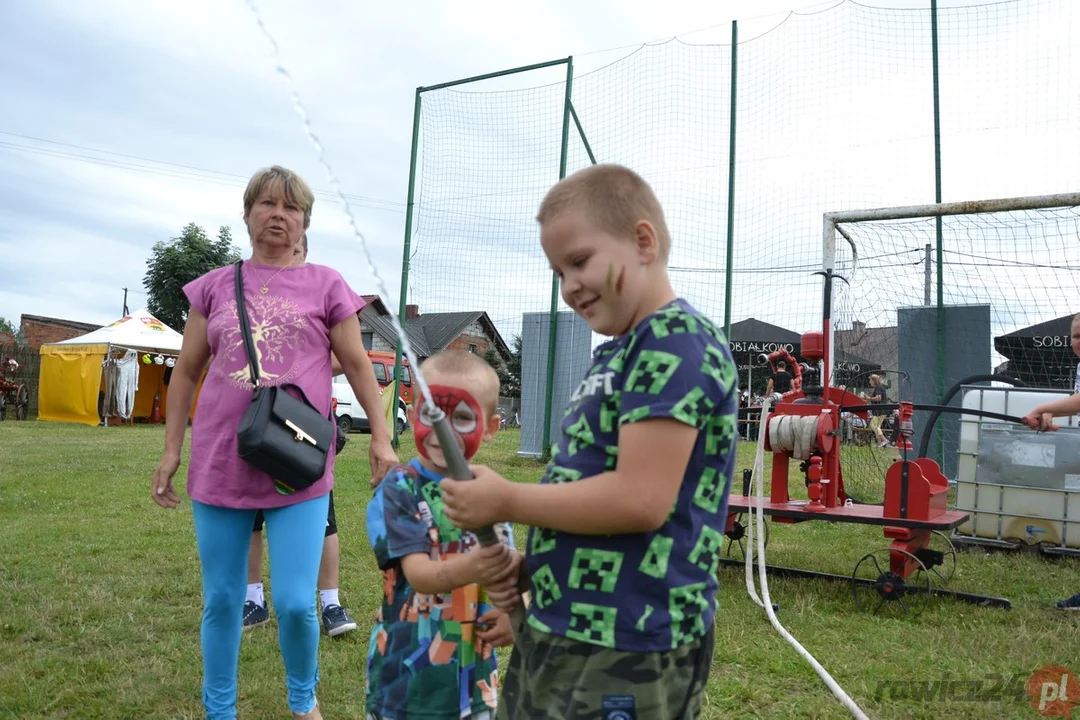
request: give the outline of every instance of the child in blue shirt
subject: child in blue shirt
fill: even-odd
[[[366,709],[370,720],[489,720],[497,705],[497,661],[494,648],[511,644],[512,634],[507,616],[489,604],[479,579],[492,569],[506,568],[513,543],[509,525],[495,528],[505,544],[482,549],[473,533],[456,528],[444,515],[441,485],[445,482],[446,462],[424,408],[411,409],[411,422],[420,457],[392,469],[378,486],[367,508],[368,535],[384,578],[384,598],[371,636],[367,666]],[[494,369],[480,357],[465,351],[446,351],[428,358],[421,367],[437,404],[446,415],[465,457],[471,460],[482,442],[492,439],[501,421],[496,412],[500,383]]]

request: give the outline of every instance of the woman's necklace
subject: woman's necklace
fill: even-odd
[[[268,291],[268,286],[279,273],[291,265],[291,261],[290,264],[283,266],[267,281],[262,283],[259,292],[265,295]],[[256,274],[257,279],[261,281],[263,276],[256,270],[254,261],[251,261],[251,270]]]

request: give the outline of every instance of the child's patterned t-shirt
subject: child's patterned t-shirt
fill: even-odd
[[[728,500],[735,459],[737,372],[724,332],[684,300],[676,300],[642,321],[627,335],[607,342],[595,350],[593,366],[572,396],[562,421],[560,437],[542,483],[574,482],[617,468],[619,430],[625,424],[656,418],[672,418],[700,430],[675,503],[665,524],[655,532],[601,536],[565,533],[542,528],[530,528],[527,555],[531,597],[528,620],[535,629],[622,651],[649,652],[669,650],[700,639],[712,626],[715,610],[716,574],[723,543]]]
[[[457,528],[445,517],[439,484],[443,476],[425,469],[416,459],[391,471],[378,487],[367,507],[368,536],[383,574],[383,599],[370,640],[367,668],[366,710],[389,719],[455,720],[495,709],[497,696],[497,662],[494,649],[476,637],[476,620],[491,608],[480,586],[472,584],[441,594],[418,594],[408,583],[399,561],[409,554],[422,553],[442,562],[479,544],[474,534]],[[500,539],[514,547],[509,525],[496,527]]]

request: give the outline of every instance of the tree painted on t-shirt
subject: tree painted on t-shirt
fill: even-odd
[[[261,381],[271,384],[276,380],[286,381],[295,374],[297,366],[297,356],[305,344],[302,331],[308,324],[307,316],[293,300],[284,297],[262,294],[245,298]],[[250,385],[251,380],[236,303],[232,301],[228,310],[232,322],[237,323],[223,335],[229,357],[238,356],[245,362],[242,367],[228,375],[236,383]],[[274,372],[267,367],[270,363],[279,368],[286,368],[280,372]]]

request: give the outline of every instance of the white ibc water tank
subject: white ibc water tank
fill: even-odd
[[[956,509],[971,513],[969,520],[957,529],[956,534],[1003,544],[1035,544],[1064,549],[1080,549],[1080,428],[1075,417],[1058,419],[1059,432],[1038,433],[1014,423],[971,415],[962,415],[958,457]],[[964,389],[962,407],[1024,417],[1039,404],[1070,394],[1066,391],[973,386]]]

